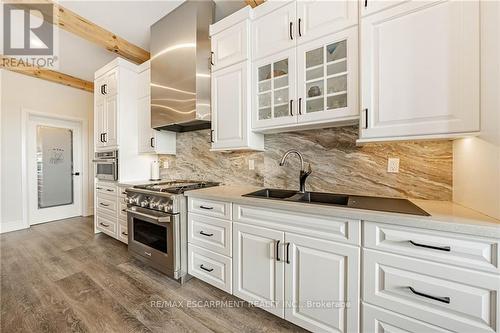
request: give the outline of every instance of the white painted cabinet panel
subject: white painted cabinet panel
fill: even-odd
[[[499,291],[499,277],[495,274],[484,273],[397,255],[370,250],[364,250],[364,275],[363,279],[364,293],[364,301],[453,331],[462,332],[500,332],[497,322],[498,312],[500,304],[498,295]]]
[[[256,134],[251,131],[250,100],[250,64],[247,60],[212,73],[212,117],[212,149],[216,150],[239,149],[252,149],[263,150],[264,146],[263,136],[260,134]]]
[[[363,319],[361,332],[374,333],[450,333],[453,331],[446,330],[439,327],[422,322],[406,316],[371,305],[364,303],[362,305],[362,317]]]
[[[188,244],[188,273],[208,283],[229,293],[232,293],[232,259],[197,246],[192,244]]]
[[[106,130],[105,100],[103,97],[99,98],[96,97],[94,112],[94,140],[96,148],[101,148],[106,146],[103,136]]]
[[[252,22],[252,56],[253,60],[260,59],[285,50],[294,47],[297,39],[296,30],[296,2],[292,1],[283,6],[277,1],[263,4],[255,9],[255,15],[256,19]],[[263,11],[267,12],[261,16],[259,13]],[[272,7],[282,6],[277,9]]]
[[[297,4],[297,27],[298,43],[307,42],[323,36],[331,34],[351,26],[358,25],[358,2],[350,0],[338,0],[334,1],[314,0],[300,0],[296,2]]]
[[[105,96],[105,118],[106,130],[103,136],[106,147],[112,147],[117,146],[118,142],[118,132],[117,134],[118,121],[117,116],[118,118],[117,102],[118,97],[116,94],[112,96]]]
[[[232,255],[232,225],[231,221],[219,219],[192,213],[188,213],[188,242],[207,249],[217,253],[231,257]]]
[[[357,26],[341,31],[299,46],[297,50],[297,86],[298,108],[298,123],[324,122],[345,119],[358,119],[359,114],[358,101],[358,39]]]
[[[312,331],[333,332],[357,332],[359,324],[358,306],[359,292],[358,282],[359,278],[359,271],[360,249],[357,247],[330,242],[294,234],[285,233],[285,294],[286,298],[285,319]]]
[[[359,0],[360,12],[363,17],[395,6],[412,0]],[[427,0],[430,1],[435,1],[433,0]]]
[[[284,297],[284,268],[282,245],[284,241],[284,233],[279,231],[237,223],[233,223],[233,293],[234,295],[261,307],[270,312],[282,318],[284,317],[284,309],[283,305]]]
[[[446,135],[479,131],[479,1],[410,1],[389,8],[361,19],[362,104],[364,113],[361,125],[361,140]]]
[[[213,72],[245,60],[249,58],[249,52],[250,52],[248,35],[249,35],[250,24],[249,20],[245,20],[237,24],[218,33],[211,37],[212,55],[212,70]]]

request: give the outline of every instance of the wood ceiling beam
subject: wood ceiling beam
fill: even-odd
[[[264,2],[266,0],[245,0],[245,2],[246,4],[251,6],[252,8],[256,7]]]
[[[22,74],[53,82],[93,93],[94,91],[94,86],[93,82],[88,81],[66,74],[51,70],[36,67],[25,64],[20,62],[13,58],[8,58],[1,56],[2,62],[1,60],[0,68],[1,68]]]
[[[53,13],[42,13],[49,16],[51,23],[58,25],[61,28],[86,40],[102,47],[133,62],[140,64],[150,59],[150,53],[140,47],[135,45],[107,30],[86,19],[72,11],[50,0],[36,0],[37,3],[44,2],[54,4]],[[20,7],[29,6],[31,0],[3,0],[3,2],[17,5]]]

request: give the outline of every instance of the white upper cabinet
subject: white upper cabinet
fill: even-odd
[[[296,102],[296,57],[295,48],[294,48],[254,62],[253,67],[253,121],[253,129],[272,128],[289,125],[296,125],[297,119],[294,102]]]
[[[315,0],[299,0],[297,3],[297,29],[298,43],[307,42],[343,29],[350,26],[354,26],[358,24],[358,2],[351,0],[337,0],[333,1]]]
[[[117,138],[118,114],[117,116],[118,100],[117,91],[118,69],[112,69],[105,73],[95,80],[94,97],[95,108],[94,121],[95,145],[97,149],[103,148],[114,148],[118,145]]]
[[[411,0],[359,0],[359,3],[361,16],[366,16],[380,11],[400,4],[406,2],[410,1]],[[434,0],[429,0],[432,1]]]
[[[248,34],[250,29],[250,20],[245,20],[211,36],[211,46],[212,50],[211,61],[211,67],[212,71],[215,71],[248,59],[250,51]],[[217,30],[211,28],[211,32]]]
[[[139,73],[138,74],[137,86],[138,94],[137,109],[138,143],[138,153],[161,154],[176,154],[176,133],[167,131],[159,131],[151,128],[151,112],[150,79],[151,75],[150,70],[150,64],[149,61],[140,65],[138,69]]]
[[[480,61],[479,56],[479,1],[410,1],[393,6],[361,19],[362,108],[364,112],[361,118],[361,142],[424,137],[450,137],[480,130],[479,80]]]
[[[212,150],[264,150],[264,139],[262,134],[253,133],[251,129],[251,99],[250,50],[249,45],[251,37],[250,22],[252,11],[248,6],[210,26],[212,49],[211,99],[212,113],[212,130],[211,134]]]
[[[297,41],[296,28],[296,2],[271,1],[255,8],[255,19],[252,23],[252,34],[253,38],[252,55],[253,60],[260,59],[295,46]]]
[[[341,119],[357,119],[359,114],[358,103],[358,30],[356,26],[299,46],[297,50],[297,71],[298,123],[321,122],[330,120],[337,121]]]

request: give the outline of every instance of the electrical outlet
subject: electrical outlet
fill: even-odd
[[[254,170],[255,168],[255,161],[253,159],[249,159],[248,162],[249,171],[250,170]]]
[[[392,173],[398,173],[399,171],[399,162],[400,162],[399,158],[388,158],[387,171],[387,172]]]
[[[170,164],[169,161],[163,161],[163,169],[168,169],[170,168]]]

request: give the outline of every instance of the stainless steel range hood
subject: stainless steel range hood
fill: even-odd
[[[213,23],[214,5],[213,1],[187,1],[151,26],[151,120],[153,128],[180,132],[210,128],[211,113],[210,106],[210,73],[209,64],[210,52],[209,25]]]

